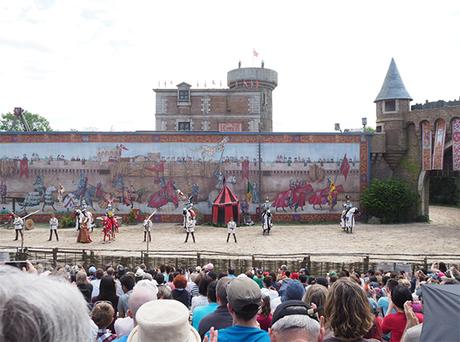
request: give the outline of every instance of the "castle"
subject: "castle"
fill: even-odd
[[[371,178],[384,179],[391,177],[402,179],[409,183],[413,190],[419,194],[420,200],[417,210],[418,215],[428,215],[428,208],[430,176],[442,177],[448,175],[458,176],[453,164],[453,143],[452,136],[453,122],[460,117],[460,100],[429,102],[410,106],[412,99],[403,82],[393,58],[381,88],[375,100],[376,108],[376,130],[371,139],[370,148]],[[188,83],[180,83],[176,89],[154,89],[156,96],[156,130],[165,131],[272,132],[272,92],[277,85],[277,71],[264,68],[242,68],[240,64],[237,69],[229,71],[227,77],[228,89],[192,89]],[[438,158],[436,165],[433,158]]]
[[[227,75],[227,89],[192,89],[191,85],[184,82],[180,83],[175,89],[153,89],[156,94],[156,131],[195,131],[234,132],[272,132],[272,92],[278,84],[277,72],[264,67],[263,62],[260,68],[256,67],[241,68],[241,62],[237,69],[229,71]]]

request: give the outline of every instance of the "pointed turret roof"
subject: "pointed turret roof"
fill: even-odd
[[[381,89],[374,102],[385,100],[402,99],[407,99],[412,100],[411,96],[410,96],[405,87],[398,70],[395,62],[393,58],[392,58],[391,62]]]

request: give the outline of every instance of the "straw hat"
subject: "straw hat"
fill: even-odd
[[[181,303],[175,300],[158,300],[148,302],[140,307],[136,314],[136,321],[138,325],[134,328],[128,337],[128,342],[151,342],[155,341],[162,342],[200,342],[201,338],[197,331],[190,325],[188,320],[189,316],[189,310]]]

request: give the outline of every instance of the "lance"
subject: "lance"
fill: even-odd
[[[27,216],[22,217],[22,219],[26,219],[26,218],[31,216],[39,212],[41,210],[36,210],[36,211],[26,215]]]
[[[146,219],[147,221],[151,219],[151,218],[157,211],[157,209],[155,209],[153,213]]]

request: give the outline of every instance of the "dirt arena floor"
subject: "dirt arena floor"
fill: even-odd
[[[203,250],[231,253],[252,254],[265,253],[269,254],[306,253],[388,253],[397,255],[399,253],[424,254],[460,254],[460,209],[447,207],[431,206],[430,211],[431,222],[393,225],[374,225],[357,223],[353,234],[346,234],[335,224],[305,225],[275,225],[270,236],[263,236],[260,226],[240,227],[237,230],[238,243],[226,243],[227,229],[208,226],[196,226],[196,243],[184,243],[185,234],[181,225],[161,224],[155,225],[152,234],[151,251],[172,250],[198,251]],[[30,231],[25,231],[25,246],[32,247],[94,249],[110,252],[117,249],[139,251],[147,247],[143,241],[143,229],[140,224],[136,226],[122,226],[115,241],[103,244],[101,228],[95,229],[92,234],[93,244],[76,244],[77,232],[73,229],[59,229],[60,242],[48,241],[49,231],[47,226],[41,225]],[[2,228],[0,232],[0,246],[20,247],[20,242],[14,240],[14,230]],[[112,253],[122,254],[125,252],[117,251]],[[328,257],[329,261],[333,261],[333,257]]]

